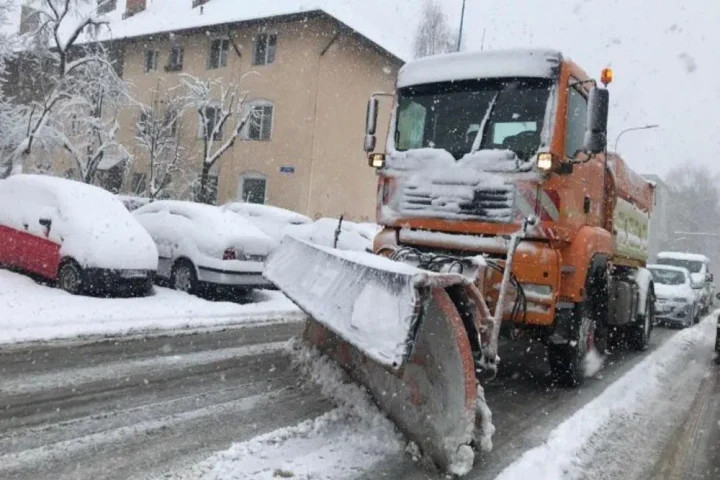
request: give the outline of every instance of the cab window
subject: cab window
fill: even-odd
[[[582,147],[586,130],[587,114],[587,101],[585,97],[579,90],[574,87],[570,87],[568,99],[568,111],[565,148],[567,157],[574,158],[576,154]]]

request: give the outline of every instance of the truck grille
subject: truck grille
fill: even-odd
[[[515,194],[515,189],[513,185],[504,185],[478,188],[474,186],[460,185],[447,185],[434,185],[430,188],[423,188],[413,185],[404,186],[400,207],[403,214],[413,216],[433,216],[443,218],[458,218],[500,223],[511,223],[513,219],[513,209]]]

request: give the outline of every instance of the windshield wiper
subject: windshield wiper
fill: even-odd
[[[499,96],[502,91],[498,91],[494,96],[491,101],[486,111],[482,120],[475,138],[472,145],[470,154],[477,152],[480,148],[483,139],[485,134],[491,113]]]

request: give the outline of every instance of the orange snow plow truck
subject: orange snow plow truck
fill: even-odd
[[[621,338],[634,349],[646,349],[654,320],[653,280],[646,268],[649,218],[654,199],[654,186],[632,171],[618,155],[606,152],[611,70],[603,70],[600,85],[558,51],[516,50],[440,55],[407,63],[399,72],[395,94],[375,93],[368,104],[365,146],[371,166],[378,170],[377,222],[384,227],[374,240],[374,254],[327,249],[287,237],[266,264],[265,275],[310,316],[304,338],[338,363],[372,394],[377,404],[419,448],[446,472],[462,476],[472,468],[475,451],[491,449],[493,428],[482,385],[499,367],[498,337],[524,335],[543,340],[547,346],[550,371],[559,383],[572,386],[583,382],[585,356],[593,349],[602,352],[611,339]],[[380,97],[390,97],[393,106],[385,152],[377,152],[375,137]]]

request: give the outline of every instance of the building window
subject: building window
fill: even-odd
[[[211,42],[210,56],[208,63],[208,69],[215,69],[227,66],[229,45],[229,39],[218,39]]]
[[[174,46],[171,50],[167,67],[166,66],[166,71],[180,71],[183,69],[184,57],[184,48],[181,46]]]
[[[240,179],[238,196],[240,201],[248,203],[265,204],[267,200],[267,178],[263,175],[255,173],[247,173],[242,175]]]
[[[253,55],[253,65],[261,65],[274,64],[276,56],[277,36],[276,34],[259,34],[255,40]]]
[[[137,135],[147,135],[151,133],[151,116],[148,112],[142,111],[137,124]]]
[[[144,69],[146,73],[158,70],[157,69],[158,57],[158,50],[146,50],[145,55]]]
[[[273,104],[265,103],[252,105],[247,122],[246,133],[246,139],[253,140],[270,140],[272,132],[274,108]]]
[[[135,172],[132,177],[131,184],[131,193],[135,195],[140,195],[145,193],[146,187],[146,177],[147,177],[146,173]]]
[[[222,112],[221,108],[209,106],[205,108],[205,124],[201,126],[201,138],[208,139],[210,135],[214,132],[213,140],[220,140],[223,134],[222,130],[222,126],[215,133],[216,126],[222,121]],[[203,120],[201,116],[201,125]]]
[[[102,15],[110,12],[115,10],[117,1],[115,0],[97,0],[98,7],[97,8],[97,14]]]
[[[570,158],[574,158],[577,152],[581,150],[584,142],[584,137],[586,132],[587,112],[587,99],[575,88],[570,86],[568,97],[568,113],[566,131],[566,156]]]

